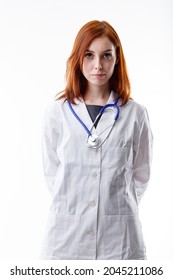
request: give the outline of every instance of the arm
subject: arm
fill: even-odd
[[[136,143],[134,150],[134,163],[133,178],[136,189],[137,196],[138,200],[139,203],[146,189],[149,182],[150,176],[152,157],[153,138],[149,122],[147,111],[145,110],[142,117],[141,116],[140,126],[138,129],[138,135],[137,140],[138,138],[138,143]]]
[[[42,146],[43,166],[44,175],[46,182],[46,183],[50,193],[53,194],[54,192],[54,183],[59,162],[58,156],[56,151],[58,139],[57,126],[57,122],[56,115],[54,111],[55,109],[53,106],[55,104],[51,104],[52,106],[48,107],[45,112],[43,122],[42,142]]]

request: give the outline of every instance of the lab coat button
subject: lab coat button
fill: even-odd
[[[94,201],[90,201],[89,205],[91,206],[89,207],[95,207],[96,206],[96,202]]]
[[[94,171],[92,172],[91,173],[91,177],[93,178],[97,178],[97,173],[98,172]]]
[[[90,237],[94,237],[95,235],[95,231],[94,230],[90,230],[89,232],[88,230],[88,234]]]

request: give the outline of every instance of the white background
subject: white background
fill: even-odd
[[[75,36],[84,23],[93,19],[106,20],[113,26],[118,33],[122,42],[132,87],[132,97],[138,102],[143,104],[148,110],[154,138],[154,155],[151,182],[140,206],[140,214],[147,251],[148,259],[173,259],[173,165],[172,161],[173,155],[173,121],[172,88],[173,58],[172,54],[173,44],[173,0],[90,0],[86,1],[76,0],[14,0],[0,0],[0,7],[0,145],[0,259],[5,260],[16,259],[38,259],[45,224],[50,201],[50,197],[45,185],[42,169],[41,138],[41,131],[43,115],[45,108],[57,92],[64,89],[66,62],[71,50]]]

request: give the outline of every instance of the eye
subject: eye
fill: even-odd
[[[85,55],[85,56],[87,59],[91,59],[93,56],[93,54],[89,52],[88,51]]]
[[[111,59],[112,55],[111,53],[104,53],[103,57],[106,59]]]

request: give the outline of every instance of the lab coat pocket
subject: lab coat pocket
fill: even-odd
[[[113,215],[111,216],[106,216],[105,222],[106,232],[106,252],[109,257],[113,259],[145,259],[146,257],[146,252],[144,243],[142,233],[140,222],[138,216],[128,215]]]
[[[124,145],[126,146],[114,146],[110,147],[109,154],[109,162],[108,160],[109,173],[110,175],[114,175],[117,172],[122,172],[120,171],[127,167],[129,168],[132,166],[133,158],[133,150],[131,146]]]
[[[46,234],[44,245],[44,251],[45,259],[69,259],[69,256],[77,255],[77,248],[75,248],[74,244],[76,244],[75,238],[76,239],[77,238],[76,231],[76,227],[78,226],[80,219],[79,217],[74,215],[58,214],[54,211],[50,210],[47,223]]]
[[[105,192],[104,198],[105,204],[105,214],[108,215],[120,215],[133,214],[132,208],[131,207],[131,203],[128,190],[132,179],[132,148],[130,147],[123,147],[118,146],[114,147],[111,147],[110,155],[108,161],[108,186]]]

